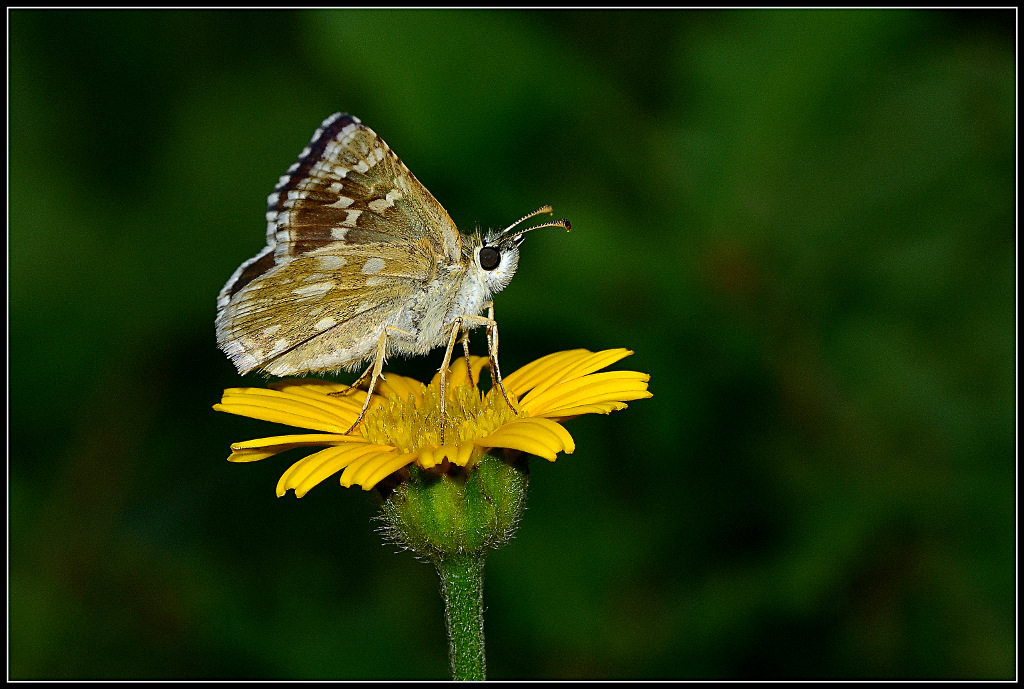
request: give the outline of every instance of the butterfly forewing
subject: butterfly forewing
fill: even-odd
[[[446,211],[379,137],[353,117],[342,115],[328,118],[298,160],[268,199],[268,241],[273,234],[277,254],[299,255],[332,241],[355,243],[408,241],[425,241],[441,256],[448,259],[458,258],[459,234]]]
[[[432,278],[438,264],[458,260],[461,249],[458,231],[443,208],[381,139],[352,116],[336,114],[327,119],[268,199],[267,247],[237,270],[218,297],[217,340],[242,373],[259,368],[276,376],[357,365],[374,348],[381,324],[400,311],[408,299]]]

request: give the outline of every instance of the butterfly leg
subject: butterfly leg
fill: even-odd
[[[515,409],[503,384],[498,361],[498,334],[497,323],[494,317],[494,306],[492,301],[485,304],[488,310],[487,324],[488,354],[488,362],[493,381],[497,386],[510,409]]]
[[[356,380],[349,387],[344,390],[328,393],[329,396],[346,396],[352,394],[358,387],[371,373],[374,367],[374,364],[370,364]]]
[[[363,419],[369,407],[377,381],[382,377],[382,369],[385,359],[388,331],[391,330],[404,335],[410,336],[412,334],[403,330],[390,326],[386,326],[379,337],[377,350],[374,362],[372,366],[372,373],[370,382],[368,387],[367,394],[358,417],[349,429],[345,431],[344,435],[347,435],[355,429]]]
[[[440,370],[440,396],[439,407],[441,419],[440,442],[443,446],[445,442],[445,433],[447,422],[445,413],[447,384],[447,376],[449,369],[450,361],[456,340],[460,330],[462,329],[464,321],[462,317],[457,317],[452,324],[452,331]],[[468,364],[468,344],[466,344],[467,362]],[[470,380],[472,376],[470,372]]]
[[[493,317],[494,313],[493,302],[488,302],[484,304],[488,311],[488,317],[467,314],[455,319],[467,330],[472,327],[485,326],[487,330],[488,346],[488,361],[492,379],[497,386],[510,409],[515,408],[503,384],[498,363],[498,343],[497,324]],[[453,331],[452,339],[456,335]]]
[[[474,378],[470,359],[469,342],[469,332],[468,328],[463,328],[462,333],[461,341],[464,353],[464,357],[467,367],[467,371],[470,382],[473,386],[477,386],[477,382]]]

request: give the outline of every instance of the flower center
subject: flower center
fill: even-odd
[[[400,453],[414,452],[427,447],[441,446],[441,418],[438,385],[423,386],[422,400],[411,394],[402,399],[393,393],[377,405],[373,405],[367,412],[363,422],[363,434],[371,443],[394,446]],[[485,395],[475,386],[469,383],[449,385],[445,412],[446,420],[444,440],[449,445],[485,437],[518,416],[517,411],[510,409],[500,391],[493,391]]]

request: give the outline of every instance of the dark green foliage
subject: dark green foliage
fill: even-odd
[[[264,383],[239,377],[214,344],[214,297],[235,268],[264,245],[266,196],[327,114],[353,112],[383,137],[464,228],[501,227],[547,202],[574,230],[530,233],[514,281],[496,300],[504,373],[559,349],[630,347],[629,368],[650,373],[653,397],[616,414],[570,421],[576,454],[533,464],[528,507],[514,542],[488,557],[485,592],[489,678],[1005,678],[1015,669],[1015,12],[1005,11],[134,11],[9,11],[9,669],[11,678],[443,679],[448,676],[443,617],[434,569],[379,543],[371,496],[327,481],[302,499],[273,497],[277,479],[301,451],[244,466],[226,462],[229,443],[291,430],[210,410],[224,387]],[[388,370],[429,379],[442,357],[389,361]]]

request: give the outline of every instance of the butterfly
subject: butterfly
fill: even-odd
[[[447,345],[441,369],[441,418],[443,414],[448,366],[460,331],[468,363],[468,333],[471,328],[486,327],[491,376],[508,403],[497,362],[498,339],[492,297],[507,286],[517,269],[520,245],[526,232],[544,227],[571,228],[565,219],[516,230],[522,222],[552,209],[546,205],[498,232],[462,234],[442,206],[381,138],[352,115],[336,113],[324,120],[307,146],[268,196],[266,246],[234,272],[217,298],[216,333],[218,345],[242,374],[257,371],[274,376],[357,369],[363,362],[372,362],[351,388],[370,377],[366,399],[350,433],[363,419],[387,355],[424,355],[436,347]]]

